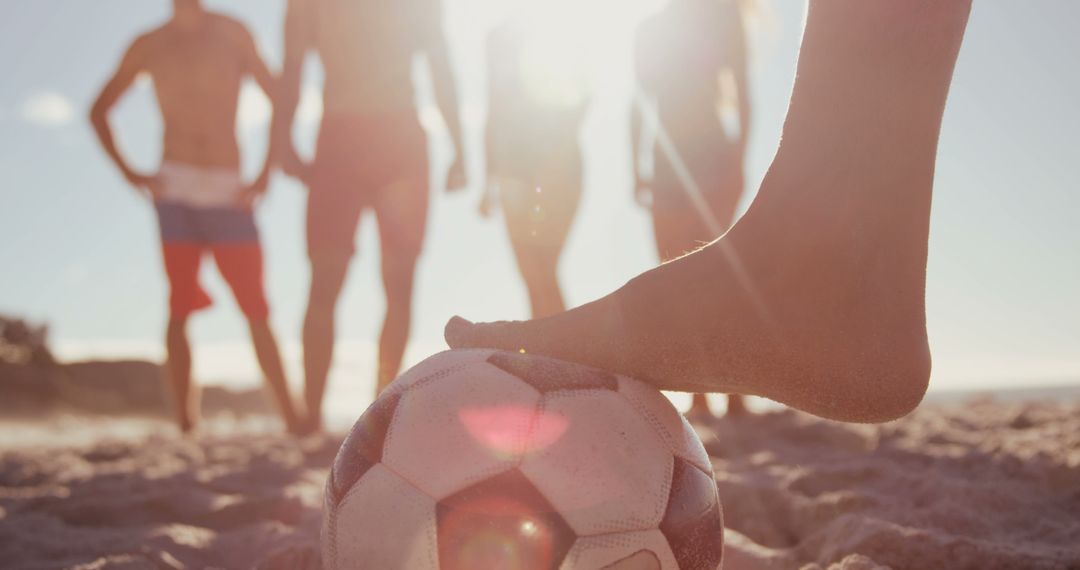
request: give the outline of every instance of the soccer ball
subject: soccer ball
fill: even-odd
[[[357,421],[340,449],[327,482],[322,542],[324,568],[333,569],[530,570],[534,569],[699,570],[719,568],[723,541],[722,515],[709,459],[692,428],[657,390],[639,381],[588,367],[539,356],[484,350],[461,350],[434,355],[397,379]]]

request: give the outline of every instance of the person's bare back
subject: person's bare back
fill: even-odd
[[[241,162],[235,131],[239,93],[244,77],[253,72],[252,58],[257,58],[253,40],[242,24],[220,14],[208,13],[198,26],[186,30],[172,21],[136,39],[127,57],[152,79],[165,126],[163,161],[206,167],[237,168]]]
[[[367,2],[340,0],[308,0],[314,7],[316,27],[314,42],[323,62],[326,79],[324,87],[324,109],[330,113],[368,114],[400,111],[414,106],[411,67],[412,57],[422,47],[417,28],[417,18],[403,9],[405,4],[413,6],[421,3],[415,1],[403,2],[382,0]]]
[[[441,11],[438,3],[424,0],[376,0],[361,2],[353,0],[291,0],[285,34],[296,40],[295,45],[311,48],[318,53],[324,68],[324,112],[328,114],[345,114],[367,116],[403,111],[413,107],[412,61],[415,54],[425,49],[433,39],[441,40]]]

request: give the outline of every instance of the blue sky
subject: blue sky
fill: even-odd
[[[933,210],[928,283],[928,317],[935,362],[934,389],[1080,382],[1080,141],[1080,68],[1075,64],[1080,42],[1073,26],[1080,18],[1080,4],[1069,0],[1042,0],[1022,3],[977,1],[958,66],[942,134]],[[97,146],[85,118],[89,104],[134,35],[168,16],[167,0],[22,0],[0,3],[0,143],[0,311],[49,322],[55,342],[69,355],[154,355],[164,325],[166,292],[151,206],[128,188]],[[610,26],[605,72],[585,129],[586,192],[560,272],[569,301],[578,305],[609,291],[656,262],[646,216],[631,202],[628,134],[629,76],[628,41],[632,23],[662,0],[610,3],[623,8]],[[526,302],[500,222],[475,216],[476,187],[467,195],[435,196],[418,289],[411,361],[440,350],[442,324],[454,313],[477,319],[526,317]],[[303,237],[304,190],[293,181],[278,176],[258,215],[268,256],[268,282],[275,324],[294,369],[307,282]],[[772,26],[756,38],[753,74],[754,126],[748,165],[751,195],[774,153],[793,77],[804,4],[777,0]],[[370,346],[378,331],[384,306],[377,271],[377,239],[369,219],[359,235],[359,251],[340,310],[340,374],[366,385],[370,380]],[[243,322],[215,271],[204,272],[218,306],[195,320],[196,365],[204,377],[254,376],[254,361],[245,347]],[[482,35],[496,16],[493,0],[447,0],[448,27],[475,151],[482,108]],[[154,168],[160,148],[160,123],[149,87],[142,85],[126,99],[114,117],[122,147],[141,167]],[[248,22],[270,64],[279,65],[283,0],[219,0],[208,3]],[[265,143],[265,103],[247,94],[239,129],[252,171]],[[298,131],[302,147],[308,148],[319,107],[313,99]],[[436,165],[446,166],[445,142],[437,132],[433,144]],[[308,91],[317,93],[318,73],[313,72]]]

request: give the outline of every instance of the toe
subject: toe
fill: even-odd
[[[472,348],[471,343],[473,335],[471,331],[475,328],[475,324],[459,316],[453,316],[447,323],[444,328],[444,338],[448,345],[451,349]]]
[[[455,316],[447,324],[444,331],[444,336],[447,343],[452,349],[483,348],[491,348],[505,350],[518,350],[523,348],[522,341],[524,329],[528,326],[528,322],[503,321],[491,323],[473,323],[460,317]]]

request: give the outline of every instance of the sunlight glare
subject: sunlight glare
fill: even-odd
[[[601,86],[596,82],[605,80],[604,71],[624,59],[634,31],[643,18],[662,8],[669,0],[510,0],[463,0],[476,33],[485,33],[502,22],[513,21],[521,29],[523,46],[519,63],[521,77],[527,90],[537,103],[556,106],[576,106],[586,101]]]

